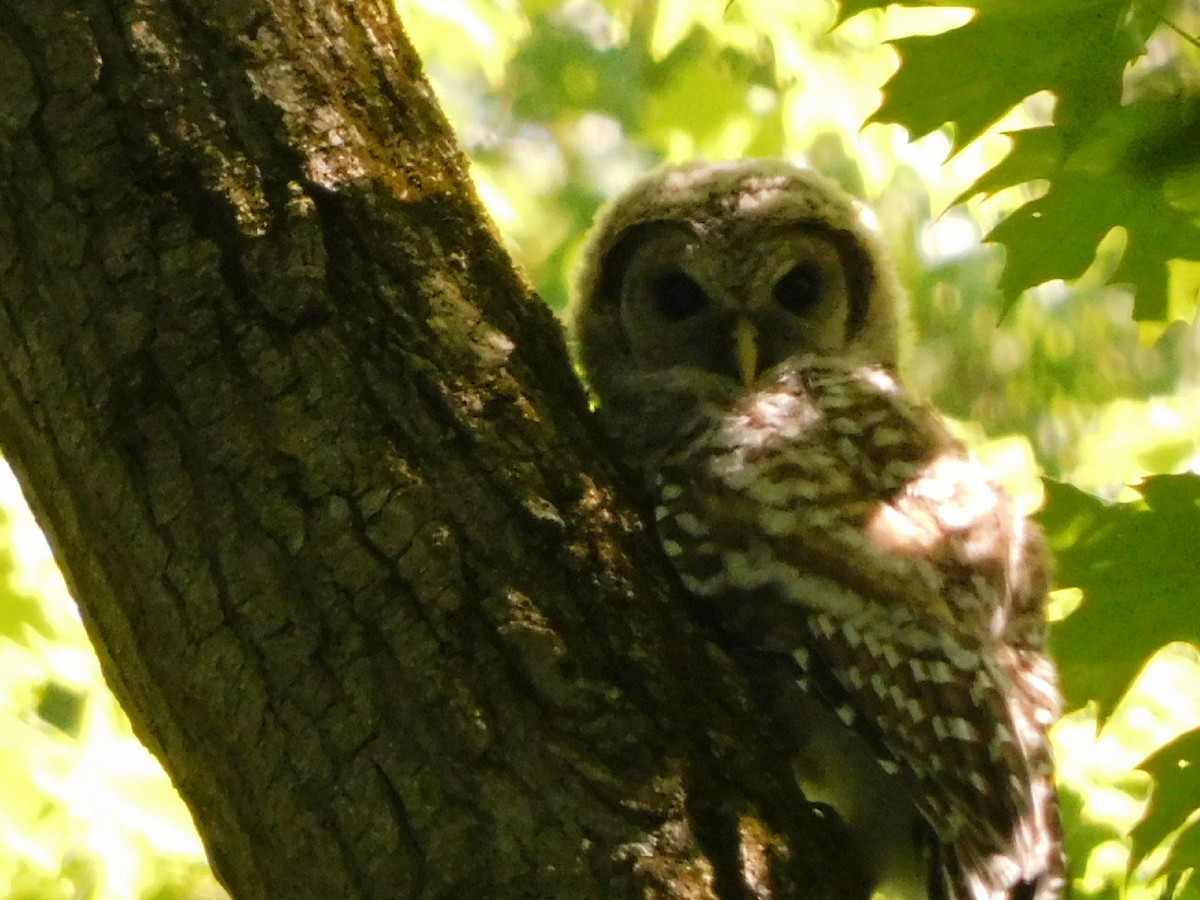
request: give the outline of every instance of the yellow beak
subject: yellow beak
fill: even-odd
[[[744,384],[748,387],[753,383],[757,375],[758,357],[758,335],[755,327],[746,317],[738,320],[733,332],[737,364]]]

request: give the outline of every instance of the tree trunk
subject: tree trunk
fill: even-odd
[[[856,897],[855,867],[839,862],[839,831],[804,805],[791,780],[785,739],[726,652],[671,584],[638,512],[639,495],[612,465],[571,370],[558,324],[514,269],[473,195],[464,162],[391,8],[383,1],[0,0],[0,441],[62,563],[113,690],[190,805],[219,877],[236,898]]]

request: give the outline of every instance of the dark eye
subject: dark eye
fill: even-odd
[[[810,262],[796,265],[780,278],[773,290],[773,297],[779,305],[794,315],[802,315],[810,311],[823,296],[826,285],[825,274],[817,264]]]
[[[679,269],[671,269],[657,276],[652,282],[650,288],[654,303],[659,313],[668,321],[677,322],[700,313],[706,308],[708,300],[703,290],[697,282]]]

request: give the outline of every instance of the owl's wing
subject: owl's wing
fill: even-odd
[[[770,435],[725,421],[669,456],[659,471],[657,514],[661,542],[688,590],[710,601],[735,638],[759,649],[790,654],[798,666],[797,677],[867,741],[883,766],[907,783],[915,805],[973,875],[985,882],[1015,884],[1045,857],[1046,817],[1052,815],[1053,789],[1045,785],[1048,756],[1045,734],[1053,715],[1027,702],[1028,667],[1044,659],[1038,647],[1019,649],[1005,643],[1008,613],[1017,598],[1045,583],[1023,571],[1041,562],[1025,558],[1031,540],[1005,499],[957,447],[916,433],[902,408],[893,414],[871,394],[872,408],[886,411],[874,427],[855,418],[852,432],[818,402],[789,408],[789,422],[759,423]],[[873,429],[882,429],[892,453],[874,453]],[[906,440],[914,452],[897,451]]]

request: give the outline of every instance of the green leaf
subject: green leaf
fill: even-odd
[[[27,644],[32,633],[37,633],[46,638],[53,636],[53,628],[42,608],[41,598],[15,590],[12,581],[17,566],[10,545],[12,538],[13,521],[4,508],[0,504],[0,639],[7,638],[21,645]],[[0,467],[5,463],[0,458]]]
[[[1059,95],[1058,124],[1089,123],[1099,114],[1120,104],[1124,65],[1143,51],[1143,44],[1126,23],[1130,0],[979,0],[979,14],[964,26],[936,35],[920,35],[893,41],[902,65],[883,88],[884,100],[870,121],[899,123],[918,138],[949,122],[955,126],[955,149],[961,149],[1025,98],[1046,89]]]
[[[1191,214],[1171,201],[1164,181],[1177,166],[1146,170],[1147,153],[1157,161],[1159,136],[1179,118],[1178,104],[1158,98],[1147,98],[1121,108],[1093,124],[1087,137],[1055,170],[1054,155],[1064,144],[1059,129],[1041,129],[1016,134],[1013,151],[998,167],[979,179],[966,193],[990,192],[1012,184],[1025,176],[1051,179],[1049,192],[1019,208],[987,234],[986,240],[1004,244],[1008,255],[1000,284],[1009,307],[1023,290],[1054,278],[1073,279],[1082,275],[1093,259],[1097,243],[1113,228],[1124,228],[1127,246],[1111,281],[1137,285],[1134,319],[1163,319],[1168,312],[1168,262],[1172,259],[1200,259],[1200,229]],[[1155,144],[1148,149],[1146,135],[1154,136]]]
[[[644,138],[650,145],[666,149],[675,132],[687,134],[703,154],[719,158],[747,155],[750,144],[760,144],[758,152],[766,155],[777,154],[782,150],[782,124],[778,110],[765,114],[754,114],[749,105],[749,85],[767,80],[758,61],[729,47],[724,48],[707,32],[696,30],[678,44],[656,74],[652,92],[643,99],[641,118]],[[695,102],[702,95],[703,103]]]
[[[14,591],[9,582],[9,577],[2,569],[4,564],[0,563],[0,638],[8,638],[19,644],[28,644],[30,632],[35,632],[45,637],[50,637],[53,633],[52,627],[46,617],[39,598]],[[0,559],[5,554],[0,550]]]
[[[1136,285],[1135,320],[1162,320],[1170,314],[1168,263],[1173,259],[1200,259],[1194,168],[1200,158],[1194,138],[1200,134],[1200,102],[1148,95],[1122,107],[1123,71],[1129,61],[1144,52],[1149,20],[1124,0],[979,0],[977,16],[959,29],[896,40],[902,66],[884,87],[884,100],[871,120],[901,124],[918,137],[948,123],[955,126],[955,149],[969,143],[1031,93],[1047,90],[1057,95],[1054,126],[1015,132],[1012,152],[957,199],[1042,179],[1051,182],[1047,193],[1010,214],[986,238],[1006,246],[1007,259],[1000,285],[1007,310],[1023,290],[1053,279],[1078,279],[1092,264],[1098,243],[1114,228],[1124,229],[1127,247],[1111,280]],[[876,4],[853,0],[842,6],[843,17]]]
[[[1131,503],[1110,504],[1063,483],[1046,480],[1046,503],[1039,517],[1058,560],[1058,584],[1083,590],[1084,600],[1078,609],[1052,629],[1051,646],[1060,670],[1063,690],[1071,709],[1095,700],[1101,716],[1106,716],[1151,655],[1170,641],[1200,642],[1200,557],[1188,543],[1200,530],[1200,475],[1160,475],[1145,480],[1137,488],[1143,499]]]
[[[600,49],[583,33],[563,22],[543,19],[509,64],[507,75],[509,93],[515,98],[513,112],[516,117],[533,121],[556,121],[566,109],[587,110],[608,114],[623,122],[634,121],[641,102],[643,70],[647,61],[640,49],[631,45]]]
[[[1177,838],[1171,850],[1170,857],[1161,870],[1165,873],[1176,873],[1200,867],[1200,822],[1192,822]]]
[[[1065,783],[1059,785],[1059,795],[1060,809],[1064,821],[1073,824],[1064,835],[1065,849],[1068,857],[1071,861],[1088,859],[1097,847],[1118,837],[1110,824],[1085,815],[1086,797],[1078,791],[1076,786]]]
[[[85,703],[87,698],[86,692],[55,681],[48,681],[41,686],[36,709],[37,715],[45,722],[54,726],[64,733],[72,737],[78,737]]]
[[[1142,763],[1140,768],[1152,776],[1155,785],[1147,810],[1132,832],[1133,844],[1130,865],[1135,866],[1172,832],[1180,828],[1196,809],[1200,799],[1200,729],[1182,735],[1155,753]],[[1189,856],[1188,849],[1200,835],[1194,823],[1175,845],[1167,871],[1179,871],[1181,862],[1183,868],[1200,866],[1200,848],[1194,847]],[[1186,845],[1181,841],[1189,832],[1197,832]]]
[[[702,24],[701,10],[695,0],[660,0],[656,5],[653,30],[650,43],[652,55],[658,60],[662,60],[695,29]]]
[[[891,5],[890,0],[841,0],[838,4],[838,11],[835,23],[836,27],[859,13],[869,10],[882,10]]]
[[[882,10],[890,6],[897,6],[927,8],[951,8],[960,9],[965,6],[970,5],[960,0],[840,0],[838,13],[835,24],[836,27],[859,13],[870,10]]]
[[[991,195],[1011,186],[1031,181],[1049,178],[1058,171],[1063,156],[1062,133],[1051,125],[1012,132],[1008,134],[1013,143],[1009,153],[996,165],[982,174],[973,184],[952,201],[952,205],[960,203],[977,194]]]

